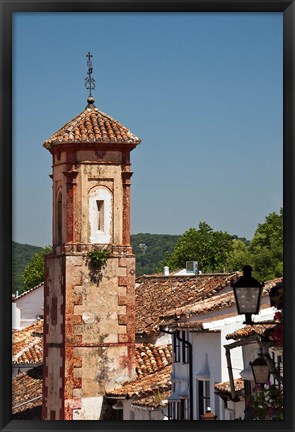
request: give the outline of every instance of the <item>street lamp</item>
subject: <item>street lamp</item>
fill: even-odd
[[[232,286],[234,292],[236,304],[237,306],[238,314],[245,314],[246,319],[245,324],[253,325],[253,322],[251,316],[253,314],[259,314],[260,302],[263,285],[261,283],[251,276],[252,268],[248,265],[243,266],[243,276],[238,279]]]
[[[250,362],[254,378],[256,384],[266,384],[269,382],[270,374],[269,368],[265,360],[260,356],[259,357],[255,359],[252,363]]]

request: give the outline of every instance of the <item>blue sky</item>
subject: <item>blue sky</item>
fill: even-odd
[[[94,94],[96,106],[120,122],[142,139],[141,145],[132,152],[132,197],[131,232],[179,234],[205,220],[214,230],[222,230],[251,239],[258,224],[264,221],[266,215],[282,207],[282,145],[283,141],[282,118],[282,13],[15,13],[13,24],[13,239],[19,242],[43,246],[51,243],[51,154],[42,147],[42,142],[85,108],[88,93],[84,86],[87,71],[86,52],[92,51],[96,87]]]

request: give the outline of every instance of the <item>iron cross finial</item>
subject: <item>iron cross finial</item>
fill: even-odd
[[[92,60],[91,60],[93,56],[92,55],[89,51],[86,55],[87,60],[87,64],[88,68],[87,75],[88,75],[85,79],[85,86],[88,91],[89,89],[89,96],[87,100],[89,103],[93,103],[94,101],[91,91],[95,89],[95,82],[94,78],[92,78],[93,67],[92,64]]]

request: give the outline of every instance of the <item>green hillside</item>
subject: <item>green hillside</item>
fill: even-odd
[[[21,276],[24,269],[30,261],[33,255],[42,249],[41,247],[25,244],[21,244],[16,242],[12,242],[12,284],[13,294],[17,291],[21,291],[21,284],[22,286]]]
[[[157,269],[161,261],[165,258],[168,253],[171,254],[175,247],[177,242],[181,236],[179,235],[173,235],[151,234],[147,233],[145,234],[141,233],[131,235],[131,242],[134,253],[136,257],[136,275],[138,276],[144,274],[152,274],[157,272]]]
[[[176,235],[144,234],[131,235],[131,243],[133,248],[133,252],[136,256],[136,274],[138,275],[155,273],[159,264],[165,257],[166,253],[172,253],[177,241],[181,236]],[[33,255],[43,249],[43,248],[31,245],[12,242],[12,266],[13,270],[12,274],[13,292],[20,291],[22,285],[21,276],[24,269],[29,263]]]

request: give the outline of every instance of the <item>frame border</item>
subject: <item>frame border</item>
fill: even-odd
[[[1,205],[0,220],[0,281],[2,289],[2,301],[0,305],[0,356],[1,360],[0,379],[1,400],[0,405],[0,431],[39,431],[44,430],[51,431],[82,430],[86,432],[96,430],[104,431],[141,430],[157,432],[163,430],[193,430],[197,429],[215,431],[236,430],[249,430],[249,422],[219,421],[214,424],[189,422],[127,421],[123,422],[107,421],[58,421],[11,420],[11,335],[10,331],[11,315],[11,297],[10,292],[11,280],[12,196],[12,19],[13,12],[283,12],[283,38],[284,42],[283,53],[283,110],[284,114],[283,127],[283,162],[284,172],[283,176],[284,238],[284,275],[285,285],[289,287],[284,293],[286,308],[284,312],[287,323],[284,327],[284,368],[288,373],[288,381],[285,374],[284,399],[284,422],[259,421],[251,428],[253,432],[262,430],[288,432],[295,430],[294,413],[294,371],[292,367],[294,363],[294,318],[291,308],[295,309],[293,288],[294,282],[294,248],[295,242],[294,219],[294,194],[295,176],[294,155],[295,135],[294,131],[295,117],[295,9],[294,0],[187,0],[183,2],[176,0],[149,1],[135,0],[124,2],[124,0],[108,1],[92,0],[84,2],[79,0],[65,0],[61,2],[57,0],[0,0],[1,52],[1,112],[0,127],[1,133],[0,156],[0,201]]]

